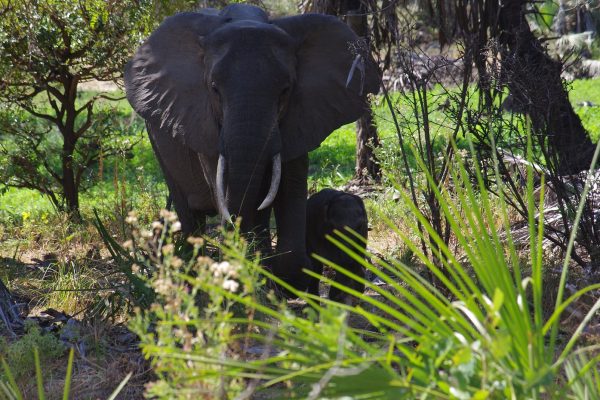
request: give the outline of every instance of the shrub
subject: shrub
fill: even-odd
[[[340,241],[330,238],[385,283],[384,287],[365,280],[366,287],[377,295],[360,294],[322,276],[324,281],[362,299],[359,305],[349,306],[297,292],[260,267],[258,257],[248,261],[248,246],[230,233],[219,251],[226,263],[200,256],[202,239],[194,239],[194,256],[185,260],[174,255],[173,240],[155,232],[152,240],[137,241],[138,250],[154,255],[145,258],[156,272],[148,281],[158,295],[150,310],[139,310],[132,326],[141,339],[142,349],[157,371],[158,379],[148,393],[159,398],[237,397],[244,400],[258,393],[274,397],[323,398],[360,397],[369,398],[520,399],[557,398],[593,390],[600,383],[594,369],[600,357],[592,354],[593,347],[574,349],[584,328],[600,307],[600,299],[588,311],[580,323],[571,330],[569,339],[561,340],[561,316],[567,306],[600,285],[585,287],[566,300],[562,298],[570,261],[565,258],[556,304],[549,317],[545,318],[543,270],[541,252],[544,216],[535,215],[533,206],[529,215],[530,249],[525,266],[511,239],[506,202],[501,197],[497,211],[480,175],[473,184],[458,153],[448,175],[456,190],[454,194],[434,190],[442,211],[456,236],[458,252],[450,250],[402,188],[397,188],[422,227],[421,238],[437,251],[436,264],[402,232],[390,226],[419,260],[444,286],[439,288],[400,261],[383,261],[373,256],[370,262]],[[264,296],[266,278],[285,287],[307,303],[302,312],[269,292]],[[527,199],[538,202],[533,190],[533,171],[528,170]],[[362,281],[340,266],[326,262],[337,271]],[[415,221],[411,230],[420,231]]]

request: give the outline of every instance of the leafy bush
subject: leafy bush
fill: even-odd
[[[79,210],[79,191],[85,187],[86,175],[94,162],[132,146],[120,135],[127,126],[115,118],[115,112],[100,104],[107,100],[117,100],[105,93],[97,93],[84,100],[78,95],[78,85],[90,81],[115,81],[122,77],[123,66],[130,56],[132,50],[149,30],[153,4],[148,1],[109,3],[96,0],[88,0],[72,3],[45,0],[25,1],[5,3],[0,21],[0,109],[0,162],[1,188],[9,186],[34,189],[49,197],[56,208],[77,214]]]

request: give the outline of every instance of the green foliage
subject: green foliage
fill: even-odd
[[[221,293],[222,290],[239,292],[241,296],[255,298],[260,291],[261,283],[255,269],[241,268],[247,261],[243,258],[217,263],[206,257],[198,257],[203,245],[200,240],[194,239],[194,255],[189,262],[185,262],[174,254],[174,243],[167,235],[164,240],[155,241],[153,246],[139,241],[140,250],[145,248],[148,253],[147,261],[156,266],[157,256],[162,259],[162,268],[148,280],[156,292],[156,302],[149,308],[140,310],[131,323],[132,330],[142,338],[141,348],[144,354],[151,358],[155,370],[160,379],[149,387],[148,396],[160,398],[195,398],[220,392],[240,393],[244,386],[244,374],[221,376],[221,366],[202,363],[202,360],[218,359],[226,356],[230,348],[243,345],[240,331],[232,321],[250,314],[240,313],[240,307]],[[181,357],[181,351],[190,355],[191,360]],[[168,230],[172,223],[166,222],[164,227]],[[210,288],[206,291],[205,282],[210,282]],[[203,366],[199,370],[189,365]]]
[[[146,231],[142,232],[138,229],[134,229],[132,233],[133,237],[125,245],[121,245],[111,236],[95,209],[95,220],[94,224],[111,256],[115,262],[120,273],[124,275],[124,283],[120,287],[98,303],[92,312],[100,317],[114,319],[124,313],[130,313],[134,307],[145,309],[155,300],[155,292],[145,281],[155,272],[151,265],[145,265],[145,254],[130,251],[134,245],[134,241],[151,236],[152,232]],[[131,212],[127,220],[134,228],[138,226],[137,216]],[[165,230],[162,234],[166,236],[169,231]],[[140,265],[144,267],[141,270]]]
[[[34,92],[38,93],[46,91],[54,98],[63,83],[61,79],[67,73],[83,81],[91,79],[112,80],[121,76],[124,63],[141,38],[145,36],[149,30],[150,16],[148,12],[150,5],[148,1],[127,1],[115,3],[109,3],[99,0],[86,0],[75,3],[50,0],[27,0],[10,3],[0,22],[0,84],[3,88],[1,100],[16,100]],[[57,86],[53,87],[39,86],[51,83]],[[25,105],[33,105],[30,99]],[[70,95],[64,91],[62,95]]]
[[[62,180],[63,172],[62,138],[56,127],[50,122],[32,117],[25,113],[8,110],[0,114],[0,130],[5,134],[0,140],[0,191],[6,191],[9,187],[33,189],[48,197],[55,208],[61,210],[65,208],[64,184]],[[98,161],[103,161],[115,156],[129,153],[134,144],[139,141],[143,128],[136,119],[131,123],[127,117],[132,111],[126,110],[124,114],[117,109],[102,104],[95,112],[94,118],[85,134],[79,138],[76,149],[71,159],[71,166],[75,173],[75,183],[80,191],[85,191],[94,185],[99,172]]]
[[[574,353],[569,359],[566,364],[565,369],[566,375],[569,383],[572,387],[574,398],[579,399],[593,399],[600,398],[600,356],[594,356],[591,360],[584,354],[580,354]]]
[[[164,18],[179,12],[194,11],[200,8],[212,8],[221,9],[231,4],[238,3],[247,3],[262,6],[263,2],[260,0],[204,0],[200,2],[196,0],[154,0],[152,1],[156,16],[155,21],[159,24]],[[278,9],[281,7],[275,7]]]
[[[151,210],[155,216],[165,203],[166,190],[160,170],[149,141],[146,136],[133,138],[119,129],[114,129],[120,140],[135,140],[135,145],[130,152],[124,151],[117,156],[104,159],[102,180],[99,179],[100,165],[96,161],[86,173],[87,183],[92,185],[82,196],[82,213],[93,219],[93,208],[108,212],[114,212],[116,203],[119,199],[119,192],[115,186],[115,168],[119,179],[126,182],[126,209]],[[353,175],[354,169],[355,135],[354,124],[349,124],[337,130],[325,140],[319,148],[310,153],[310,167],[309,188],[316,191],[324,187],[335,187],[343,185]],[[20,225],[26,220],[46,218],[53,210],[51,203],[46,199],[29,190],[10,188],[0,195],[0,221],[7,226]],[[401,184],[406,179],[396,135],[388,108],[382,104],[375,104],[375,114],[382,146],[375,151],[388,177],[392,177]],[[598,79],[573,81],[569,95],[571,101],[595,142],[600,128],[595,128],[600,120],[598,113],[600,101],[597,88]],[[131,110],[125,100],[115,103],[117,126],[125,126],[131,117]],[[411,111],[405,103],[401,102],[399,96],[392,94],[392,100],[400,115],[410,117]],[[436,109],[435,104],[439,103],[439,93],[436,93],[432,115],[434,121],[442,123],[446,117],[442,111]],[[124,128],[130,133],[138,133],[142,122],[136,118],[130,128]],[[507,132],[509,121],[504,121],[495,132]],[[445,143],[448,131],[443,135],[438,135],[438,149]],[[81,91],[80,98],[91,98],[95,93]],[[409,150],[409,165],[414,169],[417,165]],[[581,105],[585,101],[590,101],[593,106],[588,107]],[[519,137],[523,137],[523,129],[517,126],[513,129],[520,129]],[[466,143],[459,141],[459,148],[464,148]],[[0,168],[5,168],[9,164],[2,162]],[[471,97],[478,97],[475,92]],[[391,182],[385,181],[387,187]],[[408,133],[405,138],[410,139]]]
[[[282,16],[293,15],[298,13],[300,7],[298,2],[294,0],[262,0],[261,2],[271,15],[278,16]]]
[[[34,349],[38,349],[40,354],[40,360],[44,363],[50,363],[61,357],[64,353],[66,348],[53,334],[44,334],[34,321],[27,321],[25,325],[26,334],[17,340],[4,346],[0,347],[0,358],[4,359],[12,372],[15,379],[18,380],[29,375],[35,368]],[[7,377],[0,375],[0,380]]]
[[[452,248],[445,244],[402,187],[396,188],[423,228],[422,232],[415,221],[408,221],[412,232],[406,233],[389,224],[420,263],[442,284],[436,287],[413,268],[398,261],[385,261],[371,255],[372,264],[356,253],[361,246],[350,248],[334,238],[330,239],[386,284],[380,287],[325,260],[330,267],[364,283],[375,295],[358,293],[327,278],[321,279],[361,299],[356,306],[338,304],[296,291],[260,267],[257,258],[247,261],[248,248],[233,235],[221,247],[224,263],[198,256],[202,239],[191,239],[196,251],[189,260],[174,256],[172,242],[155,233],[155,240],[138,242],[138,251],[151,248],[155,256],[148,259],[157,272],[149,281],[157,293],[157,302],[148,310],[140,310],[132,326],[141,338],[143,353],[150,358],[160,377],[149,393],[160,398],[196,398],[202,395],[248,398],[253,395],[317,398],[363,397],[367,398],[516,399],[554,398],[597,389],[597,376],[588,372],[598,359],[583,362],[587,369],[577,376],[574,349],[585,326],[600,307],[598,299],[571,337],[562,342],[557,334],[565,308],[585,293],[600,288],[598,284],[580,290],[566,300],[562,296],[570,258],[565,259],[556,305],[547,319],[544,309],[545,293],[541,252],[543,220],[531,206],[528,222],[530,231],[529,266],[523,266],[509,232],[509,217],[504,199],[497,200],[487,190],[480,174],[473,183],[459,154],[448,175],[455,192],[434,190],[442,211],[457,238]],[[258,296],[266,278],[280,284],[306,301],[307,307],[300,313],[272,295]],[[408,236],[419,235],[438,256],[434,263]],[[533,192],[533,172],[530,168],[527,174],[527,198],[530,204],[544,204]],[[578,348],[578,354],[592,354],[593,348]],[[566,372],[570,381],[559,385],[558,381]],[[357,326],[356,319],[368,322]]]
[[[98,0],[81,1],[73,4],[67,2],[29,0],[9,3],[4,10],[0,24],[0,112],[0,163],[4,167],[0,171],[1,189],[9,186],[33,189],[49,197],[55,208],[79,214],[79,190],[85,189],[90,167],[97,161],[128,149],[131,145],[126,137],[134,127],[105,104],[100,106],[103,100],[116,100],[102,92],[86,98],[79,98],[78,85],[92,80],[115,81],[122,76],[124,66],[134,49],[150,29],[151,1],[109,3]]]

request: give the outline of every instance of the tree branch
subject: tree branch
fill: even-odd
[[[45,90],[52,94],[55,97],[62,103],[66,100],[65,95],[57,89],[49,84],[46,85]]]
[[[91,103],[87,105],[87,111],[86,120],[83,124],[75,133],[75,138],[76,140],[80,138],[90,127],[92,123],[93,109],[93,103]]]
[[[46,91],[47,96],[48,100],[49,103],[56,113],[57,119],[62,120],[62,118],[64,114],[65,108],[63,103],[61,101],[61,109],[59,109],[57,105],[55,100],[52,97],[50,91]]]
[[[64,45],[63,56],[65,60],[71,57],[71,38],[69,33],[66,29],[64,22],[59,18],[56,15],[52,10],[46,10],[48,13],[50,18],[60,30]]]
[[[44,114],[37,111],[31,107],[20,102],[19,106],[34,116],[49,121],[58,126],[62,126],[62,121],[48,114]]]

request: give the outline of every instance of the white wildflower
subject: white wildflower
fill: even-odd
[[[218,263],[212,263],[210,267],[210,272],[212,272],[215,278],[219,278],[226,275],[229,268],[229,264],[226,260],[222,262]]]
[[[154,283],[154,288],[157,293],[165,295],[168,294],[173,285],[171,280],[167,278],[163,279],[157,279]]]
[[[173,222],[177,220],[177,215],[173,212],[164,209],[160,211],[160,215],[164,220],[169,222]]]
[[[147,230],[142,230],[140,233],[141,237],[145,238],[149,238],[153,237],[153,233],[151,231]]]
[[[161,230],[163,229],[163,225],[162,223],[158,221],[153,221],[151,227],[152,225],[152,229],[156,229]]]
[[[213,262],[213,260],[209,257],[201,255],[197,257],[196,262],[201,265],[208,266],[209,266],[209,270]]]
[[[135,211],[130,211],[128,214],[128,215],[125,220],[126,223],[130,224],[134,224],[138,222],[137,215]]]
[[[126,240],[122,245],[123,248],[126,249],[133,249],[133,244],[132,240]]]
[[[239,287],[239,283],[237,281],[229,279],[228,279],[224,281],[222,285],[223,289],[227,290],[231,292],[235,292],[237,291]]]
[[[197,246],[199,247],[203,245],[204,241],[204,239],[197,237],[192,237],[192,236],[187,238],[188,243],[192,244],[193,246]]]
[[[162,251],[163,255],[165,255],[172,254],[174,250],[174,245],[172,244],[167,244],[162,247]]]
[[[177,232],[181,230],[181,223],[179,221],[175,221],[171,226],[171,231],[173,232]]]
[[[180,258],[175,256],[170,259],[170,265],[175,268],[180,268],[183,264],[183,260]]]

